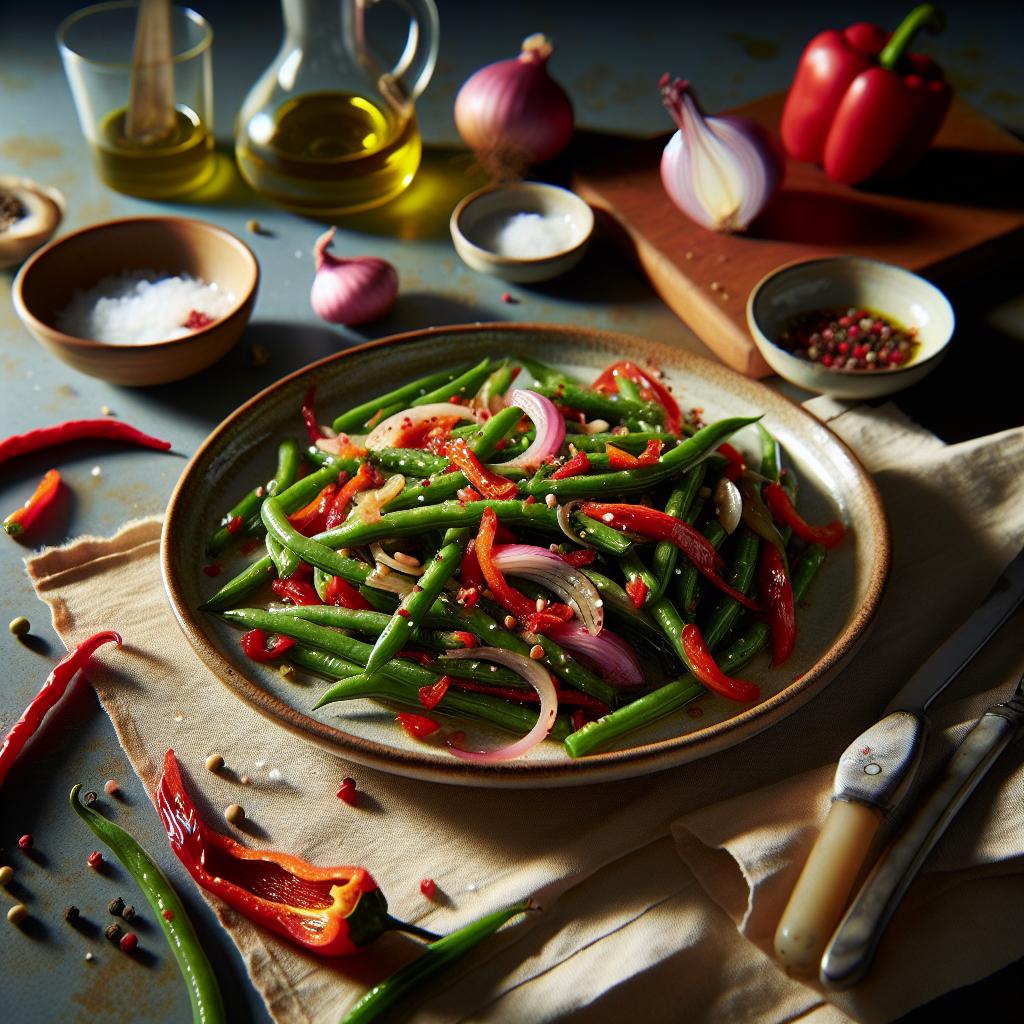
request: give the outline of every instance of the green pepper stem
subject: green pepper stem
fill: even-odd
[[[428,942],[435,942],[442,937],[435,933],[411,923],[402,921],[389,914],[385,916],[384,921],[385,929],[390,930],[397,931],[414,936]]]
[[[887,70],[894,70],[903,58],[908,47],[918,32],[925,29],[936,35],[945,28],[945,17],[939,8],[932,4],[921,4],[909,12],[891,36],[887,44],[880,53],[878,59],[879,66]]]

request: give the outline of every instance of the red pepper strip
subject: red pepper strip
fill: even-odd
[[[589,472],[591,465],[588,455],[585,451],[577,451],[577,453],[568,460],[551,475],[551,479],[558,480],[580,475],[584,475]]]
[[[352,609],[374,610],[373,606],[347,581],[337,576],[332,576],[325,588],[326,603]]]
[[[519,703],[536,704],[541,700],[533,689],[520,689],[509,687],[494,686],[460,678],[454,678],[451,683],[456,689],[486,694]],[[592,696],[573,689],[557,689],[558,706],[575,706],[585,708],[599,716],[609,713],[611,709],[607,704]]]
[[[367,462],[363,462],[353,477],[345,483],[338,492],[326,515],[323,529],[328,530],[340,525],[345,519],[352,499],[357,493],[378,486],[381,482],[381,478],[376,468]]]
[[[575,567],[583,567],[592,564],[595,560],[598,552],[594,549],[579,549],[562,555],[563,560]]]
[[[820,544],[827,548],[836,547],[842,540],[846,532],[841,522],[835,521],[820,527],[811,526],[801,517],[794,507],[788,495],[779,483],[771,483],[764,486],[763,495],[765,502],[776,519],[780,522],[791,527],[794,533],[802,540],[810,544]]]
[[[440,727],[439,723],[432,719],[415,713],[403,712],[396,715],[396,721],[411,738],[422,739],[438,731]]]
[[[248,849],[229,837],[207,827],[184,788],[176,758],[169,749],[156,796],[157,808],[168,834],[171,848],[199,886],[220,898],[239,913],[321,956],[350,956],[393,925],[386,912],[386,902],[370,873],[358,866],[317,867],[297,857],[280,852]]]
[[[407,649],[401,649],[393,656],[415,662],[424,667],[431,667],[434,663],[434,658],[429,652]]]
[[[727,676],[720,669],[707,647],[697,626],[693,624],[688,624],[681,630],[681,642],[690,668],[697,680],[706,687],[716,693],[731,700],[747,703],[760,700],[760,690],[756,685],[744,680]]]
[[[289,523],[299,532],[308,536],[321,531],[327,513],[330,508],[338,488],[337,483],[330,483],[324,487],[311,502],[288,517]],[[228,530],[232,530],[229,523]],[[345,478],[342,473],[341,479]]]
[[[728,463],[723,471],[723,475],[733,482],[737,481],[746,467],[744,456],[734,447],[730,444],[726,442],[718,446],[717,451],[726,457]]]
[[[311,386],[306,394],[301,408],[301,412],[311,444],[315,445],[318,440],[326,435],[318,423],[315,408],[315,398],[316,390],[315,386]]]
[[[171,449],[171,443],[148,435],[117,419],[103,418],[104,419],[77,420],[31,431],[24,434],[11,436],[0,442],[0,463],[22,454],[80,439],[97,439],[118,440],[160,450]]]
[[[258,662],[266,662],[274,660],[280,657],[296,644],[293,638],[274,634],[272,638],[262,629],[252,629],[241,636],[241,645],[245,654],[251,659]],[[273,645],[269,644],[271,639],[274,639]]]
[[[492,551],[499,521],[493,510],[488,507],[483,511],[476,539],[476,553],[483,576],[498,603],[518,619],[525,621],[532,615],[536,614],[536,603],[508,584],[503,573],[495,565],[492,558]]]
[[[471,538],[468,542],[461,561],[459,576],[464,589],[479,588],[483,582],[483,578],[476,552],[476,543],[475,538]]]
[[[425,449],[441,456],[447,455],[447,440],[452,430],[460,421],[459,417],[437,416],[430,417],[415,425],[405,426],[392,442],[392,447]]]
[[[665,427],[668,432],[678,435],[681,431],[682,418],[678,405],[671,393],[662,384],[631,361],[616,362],[605,369],[593,384],[591,389],[607,394],[617,394],[618,390],[615,380],[615,375],[621,375],[634,382],[640,387],[642,397],[646,400],[654,400],[665,409]]]
[[[574,613],[566,604],[548,604],[544,611],[534,611],[522,621],[523,628],[528,632],[538,634],[545,634],[553,628],[563,625],[571,619]]]
[[[433,710],[441,701],[450,687],[452,680],[448,675],[443,675],[436,683],[420,687],[418,693],[420,703],[428,710]]]
[[[74,677],[98,648],[106,643],[113,642],[120,646],[122,642],[120,635],[112,631],[103,631],[91,636],[65,655],[53,668],[37,695],[31,702],[18,720],[7,733],[0,748],[0,786],[25,745],[40,726],[46,714],[63,696]]]
[[[474,634],[467,631],[457,630],[451,634],[462,643],[464,649],[471,649],[481,645],[480,639]]]
[[[504,478],[488,469],[470,449],[464,440],[460,438],[448,443],[448,456],[483,498],[491,500],[506,500],[514,498],[518,491],[517,482]]]
[[[271,586],[274,593],[278,596],[289,599],[295,606],[322,605],[323,603],[313,586],[307,582],[293,578],[287,579],[276,579],[272,581]]]
[[[481,594],[480,587],[474,586],[472,587],[460,587],[457,592],[456,597],[457,601],[466,607],[472,609],[479,601]]]
[[[670,541],[690,560],[698,571],[721,591],[756,612],[761,610],[757,603],[731,586],[718,575],[718,569],[722,563],[721,557],[703,535],[684,522],[661,511],[637,505],[585,502],[579,507],[582,513],[623,531],[630,531],[655,540]]]
[[[46,473],[34,492],[24,505],[6,517],[3,522],[3,528],[7,534],[16,536],[30,529],[39,516],[48,508],[52,506],[61,488],[61,476],[55,468]]]
[[[796,638],[796,625],[793,592],[782,557],[776,548],[771,545],[761,545],[758,567],[758,587],[766,605],[771,632],[772,648],[772,665],[780,665],[788,659],[794,649]]]
[[[656,440],[649,440],[644,452],[640,456],[636,456],[610,443],[606,444],[606,452],[609,457],[609,467],[614,470],[627,470],[655,464],[660,457],[663,446],[663,442]]]
[[[642,609],[646,601],[648,593],[648,588],[645,582],[639,577],[635,577],[626,582],[625,588],[626,592],[632,603],[638,610]]]

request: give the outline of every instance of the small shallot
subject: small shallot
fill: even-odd
[[[562,87],[548,74],[547,62],[553,51],[551,41],[539,33],[526,38],[518,57],[493,63],[477,71],[463,84],[456,98],[455,119],[460,136],[488,169],[499,176],[516,176],[530,166],[552,159],[567,147],[572,137],[574,117],[572,104]]]
[[[336,229],[332,227],[316,240],[314,247],[316,273],[311,292],[311,304],[316,314],[329,323],[354,326],[382,317],[394,304],[398,291],[398,277],[395,268],[385,260],[373,257],[363,257],[348,259],[337,257],[329,252]]]
[[[708,229],[726,232],[743,231],[765,207],[773,196],[782,178],[783,166],[778,150],[760,126],[746,118],[731,116],[710,117],[703,114],[689,82],[669,78],[667,73],[661,80],[662,101],[678,128],[664,150],[661,162],[661,178],[669,197],[687,216]]]
[[[720,524],[727,534],[732,534],[740,523],[743,507],[742,495],[734,482],[725,476],[721,476],[715,491],[714,500],[716,515]]]

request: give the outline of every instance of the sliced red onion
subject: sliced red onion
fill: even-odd
[[[516,653],[493,647],[480,647],[471,649],[450,651],[441,656],[445,659],[475,659],[493,662],[509,668],[518,673],[534,688],[541,700],[537,722],[525,736],[509,745],[488,751],[466,750],[452,746],[448,748],[454,756],[464,760],[482,764],[497,763],[513,759],[526,753],[546,738],[554,725],[558,708],[557,693],[548,671],[537,662]]]
[[[572,520],[572,516],[578,507],[584,502],[581,498],[564,504],[559,504],[555,506],[557,524],[565,536],[575,544],[591,549],[594,545],[587,542],[584,533],[575,530]]]
[[[365,440],[365,447],[374,450],[397,446],[394,442],[397,435],[412,427],[418,426],[430,419],[455,417],[459,419],[472,420],[476,419],[476,412],[467,406],[453,403],[431,403],[420,406],[415,406],[393,414],[374,427]]]
[[[512,390],[508,396],[508,404],[520,407],[537,428],[534,440],[525,452],[507,461],[503,465],[517,467],[537,467],[545,458],[558,454],[565,439],[565,425],[563,417],[555,405],[547,398],[531,390],[518,388]]]
[[[579,623],[570,622],[549,629],[546,635],[577,657],[606,681],[621,689],[628,689],[642,685],[645,681],[642,668],[632,648],[621,638],[606,628],[598,636],[593,636]]]
[[[714,494],[716,516],[720,524],[727,534],[731,535],[740,523],[743,509],[743,501],[739,490],[733,482],[728,477],[722,476],[719,481]]]
[[[553,592],[573,608],[583,625],[593,637],[602,632],[604,614],[603,600],[594,584],[579,570],[565,561],[562,557],[546,548],[532,545],[508,544],[493,547],[492,562],[504,575],[521,576],[540,584]]]

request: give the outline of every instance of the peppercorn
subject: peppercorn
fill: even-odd
[[[118,796],[120,793],[120,787],[116,780],[112,779],[108,779],[104,785],[104,790],[107,795],[112,796]]]
[[[98,871],[103,863],[103,856],[101,852],[97,851],[92,851],[88,856],[87,860],[88,866]]]
[[[73,905],[65,906],[63,913],[64,920],[69,923],[74,923],[80,918],[80,909]]]
[[[28,910],[25,904],[21,903],[16,903],[7,911],[7,918],[10,923],[17,925],[21,923],[27,916]]]
[[[421,893],[428,899],[433,899],[436,895],[436,884],[434,880],[429,878],[425,878],[420,881],[419,886]]]
[[[226,820],[233,825],[238,825],[244,820],[245,816],[244,809],[239,804],[231,804],[225,810],[224,815]]]
[[[0,866],[0,886],[7,887],[13,878],[14,876],[14,869],[7,865]]]
[[[212,772],[219,772],[224,766],[225,762],[223,757],[218,754],[210,754],[205,763],[208,770]]]
[[[96,791],[88,791],[84,797],[84,803],[88,806],[92,805],[98,800],[98,795]]]
[[[29,834],[25,834],[20,837],[18,841],[18,845],[20,849],[27,852],[33,848],[33,837]]]
[[[9,630],[12,635],[19,637],[26,635],[30,632],[31,626],[29,619],[24,616],[18,616],[10,621],[9,626]]]
[[[121,915],[125,921],[132,921],[136,916],[136,911],[133,905],[126,905]]]
[[[122,952],[129,953],[133,952],[137,948],[138,942],[138,938],[135,933],[129,932],[120,938],[119,946]]]
[[[119,896],[118,896],[109,901],[107,909],[110,914],[116,916],[121,916],[125,908],[124,900]]]
[[[117,942],[122,934],[122,928],[116,923],[111,923],[105,930],[104,934],[107,939],[112,942]]]
[[[339,799],[351,806],[356,806],[358,802],[357,787],[355,780],[350,777],[343,778],[343,780],[339,789],[336,794]]]

